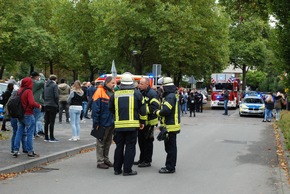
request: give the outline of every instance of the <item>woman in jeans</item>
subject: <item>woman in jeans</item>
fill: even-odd
[[[82,89],[81,88],[81,84],[79,80],[76,80],[73,85],[72,88],[72,90],[69,96],[68,97],[68,101],[67,99],[69,106],[70,122],[72,129],[72,137],[68,140],[72,141],[76,141],[80,140],[80,117],[82,110],[82,103],[85,99],[85,95]]]
[[[265,100],[265,109],[266,107],[265,111],[264,118],[263,122],[271,122],[272,116],[272,111],[274,108],[274,99],[272,95],[272,93],[270,93]]]

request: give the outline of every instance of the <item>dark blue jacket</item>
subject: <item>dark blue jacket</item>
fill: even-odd
[[[110,112],[109,107],[110,93],[109,91],[107,92],[108,89],[103,86],[104,85],[99,85],[98,89],[97,89],[92,98],[93,99],[92,108],[93,128],[94,128],[97,126],[109,127],[114,125],[114,118],[112,113]]]

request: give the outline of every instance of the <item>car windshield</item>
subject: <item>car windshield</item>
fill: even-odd
[[[262,99],[256,98],[247,98],[243,100],[245,101],[243,102],[247,103],[258,104],[262,104],[263,103]]]

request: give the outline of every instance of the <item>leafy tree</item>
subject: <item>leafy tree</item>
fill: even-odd
[[[230,63],[237,67],[241,68],[243,72],[243,89],[244,91],[246,84],[247,86],[246,79],[247,72],[251,69],[255,69],[263,66],[267,63],[271,63],[273,59],[267,58],[269,51],[268,45],[268,41],[269,27],[267,19],[266,21],[267,12],[261,11],[259,5],[264,7],[267,5],[262,1],[258,1],[254,0],[249,2],[250,1],[242,0],[237,1],[231,0],[220,0],[220,4],[226,7],[226,9],[232,20],[230,27]]]
[[[280,64],[281,65],[277,66],[283,72],[281,76],[281,80],[283,83],[288,92],[288,94],[290,94],[289,90],[290,80],[289,76],[290,70],[290,54],[289,56],[290,50],[290,43],[289,39],[290,35],[290,25],[289,21],[290,17],[290,12],[289,1],[285,0],[269,0],[269,6],[274,16],[277,20],[275,26],[277,38],[276,41],[278,44],[275,45],[276,51],[276,55],[281,58]]]

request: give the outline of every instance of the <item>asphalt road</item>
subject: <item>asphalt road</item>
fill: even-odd
[[[60,160],[46,166],[42,170],[30,173],[21,174],[15,178],[6,180],[0,182],[0,193],[5,194],[18,192],[31,194],[86,193],[126,194],[131,193],[145,194],[149,193],[168,194],[270,194],[290,193],[284,173],[279,168],[276,152],[272,123],[262,123],[262,118],[248,117],[239,117],[238,110],[229,110],[229,116],[222,115],[222,110],[205,110],[204,113],[197,113],[197,117],[193,118],[188,115],[182,117],[182,130],[177,139],[178,143],[178,157],[176,173],[172,174],[159,174],[158,170],[164,165],[166,155],[164,149],[163,142],[154,141],[154,153],[152,166],[148,168],[139,168],[134,165],[134,170],[138,170],[138,175],[126,177],[113,175],[113,169],[104,170],[96,168],[96,158],[95,151],[76,155],[70,158]],[[115,144],[111,146],[110,156],[112,161]]]

